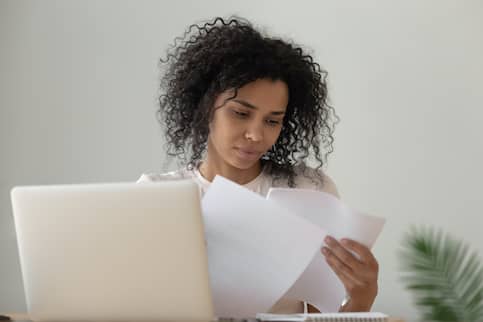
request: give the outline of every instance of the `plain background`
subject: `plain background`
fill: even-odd
[[[427,225],[440,228],[466,241],[481,255],[483,251],[481,185],[483,177],[482,127],[483,115],[483,1],[292,1],[284,3],[278,0],[261,1],[20,1],[0,0],[0,312],[26,311],[9,196],[10,190],[14,185],[127,181],[136,181],[142,172],[166,170],[161,130],[155,117],[159,73],[158,60],[176,36],[180,36],[189,24],[215,16],[237,14],[245,17],[273,36],[281,36],[302,44],[329,73],[330,99],[342,121],[336,129],[335,151],[330,157],[327,172],[337,184],[343,200],[354,208],[387,218],[387,224],[373,251],[380,263],[379,295],[373,309],[411,320],[417,318],[416,310],[400,279],[400,263],[398,254],[404,233],[413,225]]]

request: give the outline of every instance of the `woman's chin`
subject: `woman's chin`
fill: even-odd
[[[253,160],[241,160],[238,158],[234,158],[230,164],[234,167],[241,170],[247,170],[255,166],[260,160],[259,159]]]

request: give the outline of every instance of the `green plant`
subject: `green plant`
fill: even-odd
[[[483,321],[483,269],[476,252],[469,250],[469,246],[460,240],[455,239],[439,230],[428,228],[414,228],[406,234],[401,252],[401,259],[403,275],[402,279],[406,287],[414,295],[415,303],[422,313],[422,320],[427,321]]]

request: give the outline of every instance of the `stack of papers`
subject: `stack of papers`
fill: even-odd
[[[282,297],[309,302],[322,312],[337,312],[345,296],[343,285],[329,267],[320,251],[325,236],[330,235],[338,239],[343,237],[353,239],[366,245],[372,247],[384,224],[384,219],[360,214],[350,209],[330,194],[309,190],[272,188],[266,198],[222,177],[217,175],[202,200],[202,205],[207,245],[211,286],[216,316],[239,318],[253,317],[260,312],[267,312]]]

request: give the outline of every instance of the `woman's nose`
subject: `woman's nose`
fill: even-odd
[[[252,141],[257,142],[263,140],[263,125],[259,124],[259,122],[254,122],[248,126],[245,133],[245,138]]]

